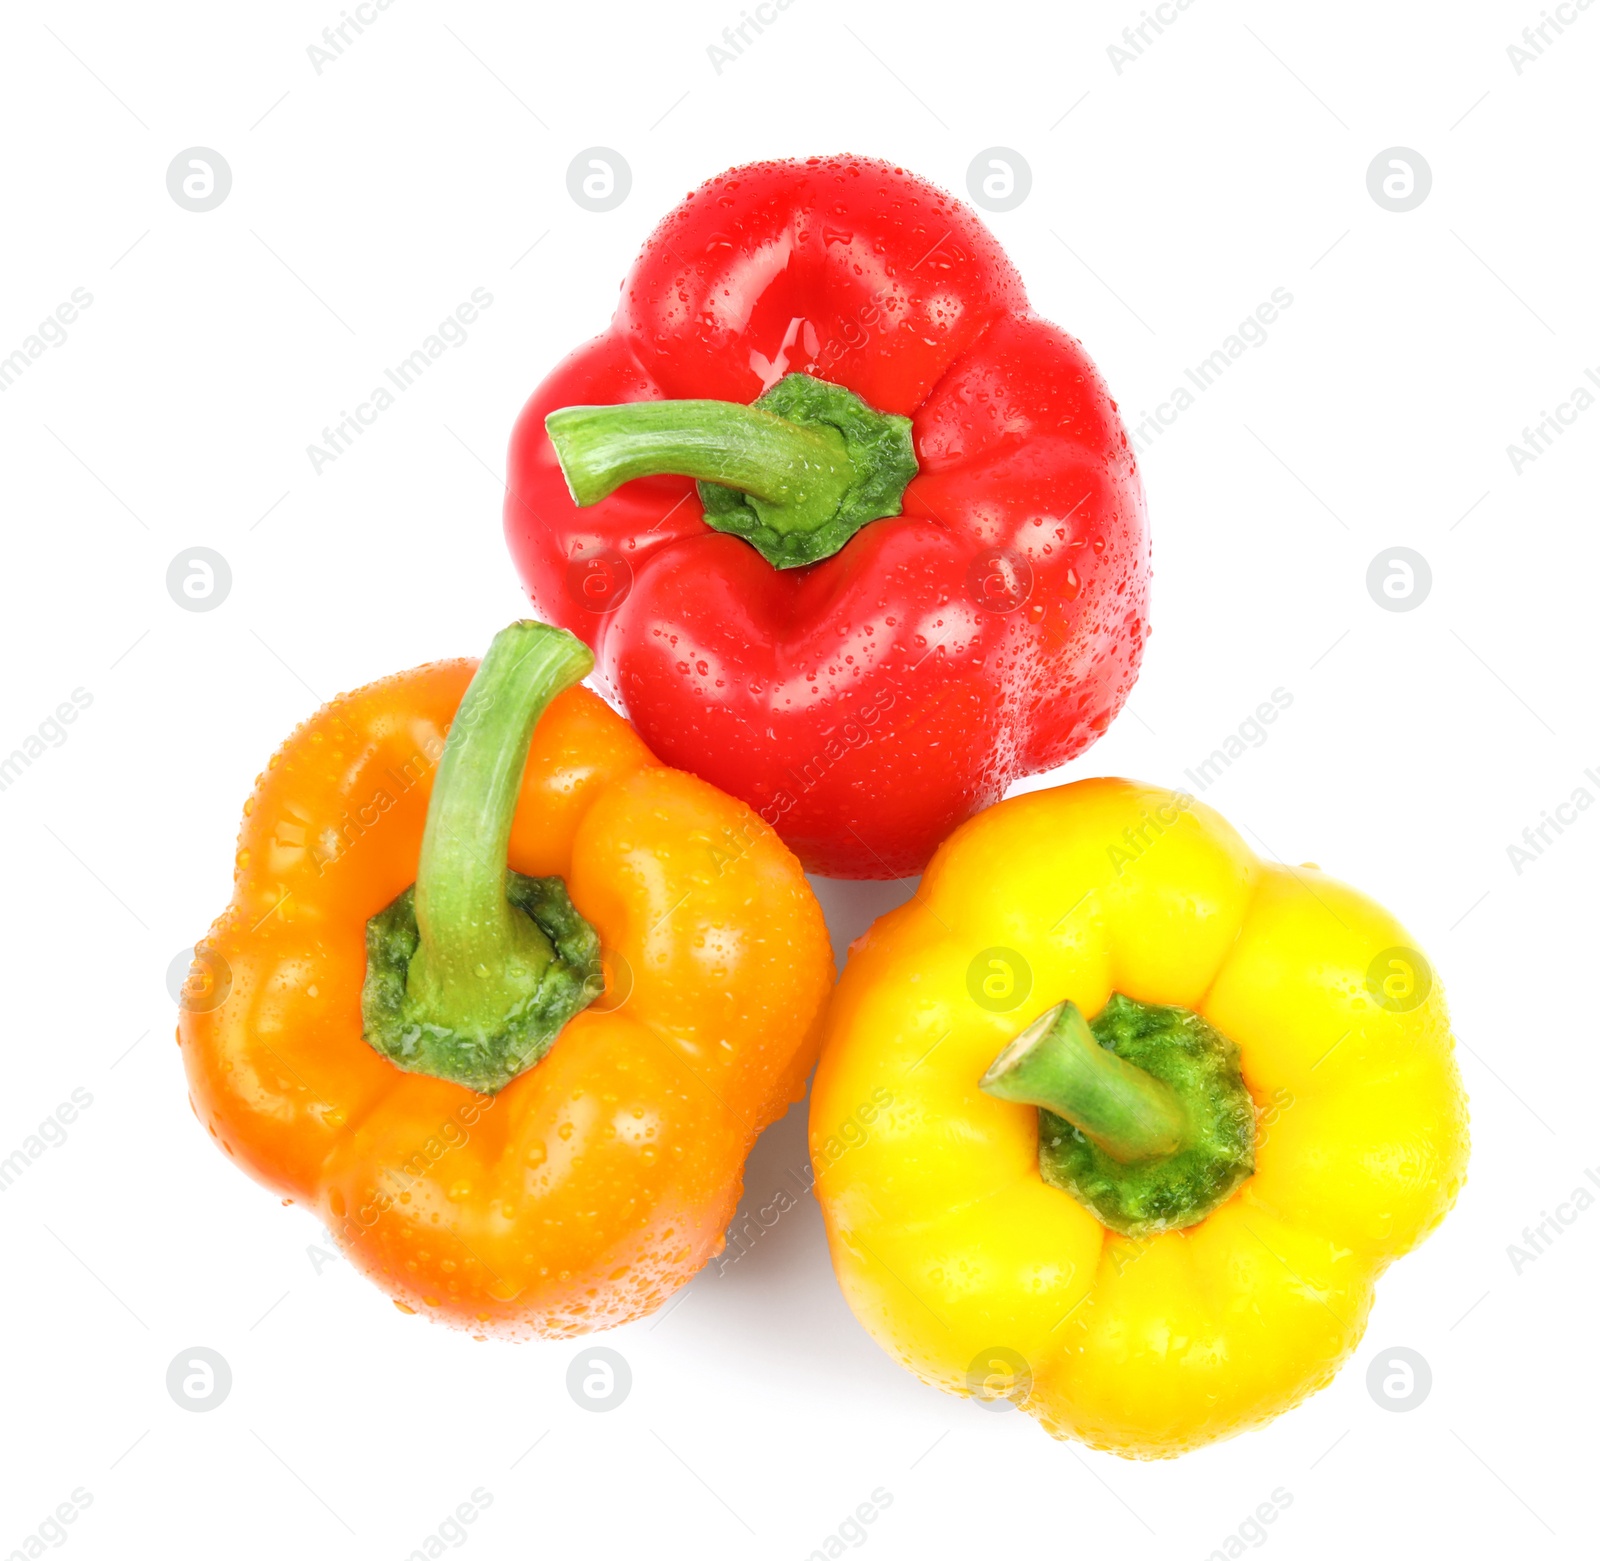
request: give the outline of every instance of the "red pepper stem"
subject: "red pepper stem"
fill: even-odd
[[[775,530],[809,531],[832,517],[857,476],[843,436],[830,427],[804,426],[754,406],[713,400],[678,400],[564,408],[550,414],[545,424],[575,504],[593,505],[626,482],[643,476],[674,474],[716,483],[755,496],[768,507],[764,517]]]
[[[872,520],[900,514],[905,488],[918,471],[909,418],[877,411],[848,389],[801,372],[788,374],[751,406],[716,400],[641,401],[609,406],[572,406],[549,413],[544,424],[575,504],[591,506],[633,478],[669,474],[697,478],[705,525],[744,539],[777,569],[797,568],[831,556]]]

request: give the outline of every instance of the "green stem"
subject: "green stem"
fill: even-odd
[[[396,1065],[492,1093],[539,1060],[571,1017],[603,989],[597,935],[572,905],[560,878],[533,879],[508,870],[507,852],[533,731],[549,702],[592,670],[593,656],[573,635],[537,622],[522,620],[499,632],[480,664],[453,719],[431,795],[415,885],[368,921],[368,967],[362,997],[363,1037]]]
[[[1068,1000],[1047,1011],[1006,1047],[980,1081],[980,1088],[997,1098],[1041,1107],[1066,1120],[1118,1162],[1127,1163],[1175,1153],[1186,1141],[1189,1119],[1175,1090],[1098,1044],[1079,1008]]]
[[[457,1028],[482,1028],[504,1014],[526,984],[530,969],[543,970],[553,958],[549,939],[527,916],[513,910],[506,897],[505,877],[511,828],[534,727],[550,701],[593,669],[592,653],[571,635],[533,620],[511,624],[496,636],[459,706],[441,758],[428,813],[417,872],[415,911],[421,942],[410,966],[408,987],[436,1023]]]
[[[869,521],[899,513],[905,488],[917,470],[909,418],[877,412],[846,388],[793,372],[751,405],[713,400],[644,401],[605,406],[572,406],[549,413],[545,427],[575,503],[583,507],[600,501],[624,483],[644,476],[674,474],[698,479],[706,524],[750,541],[776,568],[796,567],[832,555]]]
[[[734,488],[765,502],[776,530],[811,530],[833,516],[857,477],[842,436],[836,430],[803,426],[756,407],[712,400],[678,400],[564,408],[550,414],[545,423],[575,503],[590,506],[636,477],[671,473]]]

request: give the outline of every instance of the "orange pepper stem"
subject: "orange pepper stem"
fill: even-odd
[[[497,634],[462,700],[445,745],[429,807],[416,880],[416,919],[421,942],[410,968],[410,990],[444,1023],[470,1022],[499,1002],[499,988],[516,965],[548,963],[551,945],[526,916],[515,914],[506,898],[505,878],[511,827],[534,727],[551,699],[592,670],[593,654],[572,635],[535,621],[519,621]]]
[[[429,806],[415,885],[368,923],[368,971],[363,993],[364,1038],[399,1066],[492,1092],[542,1057],[566,1022],[602,990],[596,935],[572,905],[559,878],[533,879],[507,870],[509,840],[533,731],[549,702],[593,668],[592,654],[567,632],[527,619],[498,633],[462,699],[445,744]]]

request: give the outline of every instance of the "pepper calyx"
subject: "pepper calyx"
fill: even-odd
[[[905,488],[919,470],[908,417],[877,411],[846,388],[797,371],[786,375],[749,406],[714,400],[641,401],[612,406],[573,406],[550,412],[544,423],[575,504],[591,505],[633,478],[670,473],[696,478],[706,524],[750,542],[776,569],[796,568],[832,555],[869,521],[900,514]]]
[[[1040,1176],[1046,1183],[1068,1192],[1110,1229],[1137,1239],[1197,1223],[1228,1199],[1255,1170],[1255,1107],[1240,1071],[1238,1048],[1200,1016],[1186,1009],[1142,1003],[1118,993],[1091,1022],[1069,1001],[1049,1010],[1006,1047],[979,1083],[987,1094],[1038,1106]]]
[[[531,877],[506,869],[504,893],[508,904],[526,917],[551,952],[545,960],[528,962],[520,994],[492,1005],[485,1024],[439,1024],[427,1017],[428,1005],[408,993],[408,973],[421,941],[415,910],[415,885],[409,887],[367,923],[367,967],[362,1004],[365,1039],[399,1068],[453,1081],[492,1095],[544,1057],[567,1022],[602,993],[604,986],[599,940],[590,924],[577,912],[560,877]]]
[[[593,656],[574,636],[536,621],[522,621],[498,633],[461,700],[445,744],[429,805],[416,882],[370,919],[366,930],[367,966],[362,995],[363,1038],[396,1066],[493,1094],[543,1057],[568,1021],[601,994],[604,986],[598,935],[573,905],[562,879],[525,877],[506,867],[510,834],[533,731],[549,701],[592,669]]]

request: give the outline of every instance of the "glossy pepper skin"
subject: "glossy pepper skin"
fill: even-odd
[[[835,1268],[851,1307],[882,1346],[925,1381],[955,1393],[1009,1391],[1052,1435],[1138,1458],[1168,1457],[1261,1424],[1329,1382],[1362,1336],[1378,1276],[1440,1223],[1465,1179],[1467,1115],[1442,993],[1402,928],[1370,899],[1314,870],[1261,862],[1217,813],[1189,799],[1123,780],[1091,780],[1006,801],[965,825],[938,852],[914,900],[882,919],[854,946],[834,1002],[811,1105],[811,1145]],[[1012,1036],[1062,998],[1096,1014],[1114,994],[1196,1012],[1235,1044],[1257,1117],[1254,1174],[1198,1223],[1135,1240],[1115,1235],[1069,1193],[1040,1179],[1038,1111],[985,1094],[978,1082]],[[994,971],[1016,1006],[974,1001]]]
[[[232,1160],[284,1198],[316,1209],[346,1255],[401,1306],[483,1334],[565,1336],[616,1325],[653,1310],[718,1250],[739,1196],[743,1162],[756,1133],[802,1094],[833,969],[821,913],[791,852],[747,809],[696,778],[661,766],[624,721],[582,687],[559,694],[537,723],[522,780],[507,856],[515,871],[563,877],[574,905],[601,936],[606,994],[569,1021],[543,1059],[494,1095],[398,1068],[362,1040],[366,924],[416,878],[425,817],[444,740],[477,663],[459,659],[404,672],[333,701],[300,727],[273,758],[244,809],[232,902],[197,951],[212,996],[186,1002],[179,1031],[195,1114]]]
[[[969,209],[905,171],[866,158],[834,157],[739,167],[705,184],[662,221],[629,273],[612,327],[559,364],[529,400],[512,437],[504,527],[517,566],[537,609],[593,646],[602,676],[656,752],[747,802],[777,829],[811,871],[839,877],[888,878],[919,872],[942,837],[1021,776],[1056,767],[1082,753],[1107,727],[1132,688],[1147,631],[1148,550],[1141,482],[1114,403],[1078,341],[1031,313],[1021,279],[993,237]],[[911,418],[917,468],[898,515],[869,522],[833,555],[800,568],[775,568],[745,540],[707,527],[694,481],[679,475],[640,477],[586,508],[575,507],[544,423],[563,408],[688,397],[747,403],[797,371],[850,389],[877,411]]]

